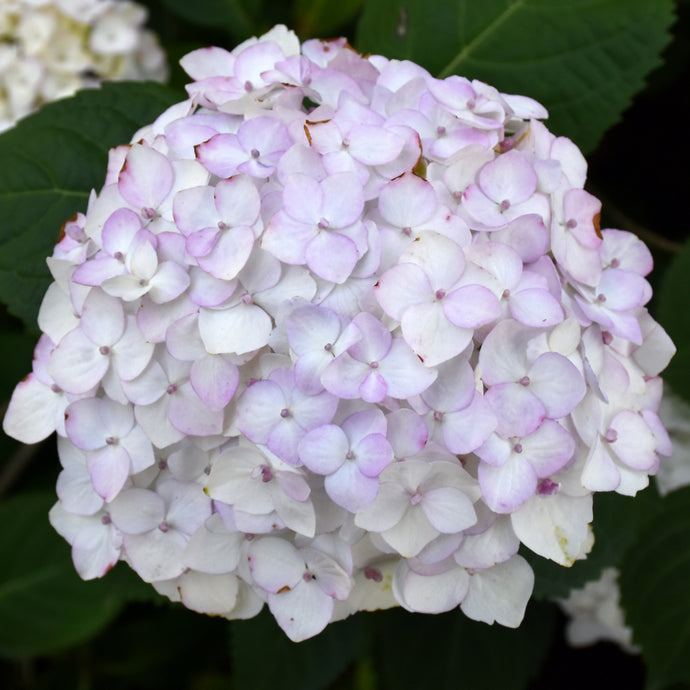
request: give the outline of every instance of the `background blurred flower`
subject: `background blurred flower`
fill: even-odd
[[[44,103],[71,95],[81,88],[93,87],[104,80],[165,80],[168,72],[166,57],[154,34],[143,27],[148,14],[145,8],[128,0],[5,0],[0,7],[0,131],[9,127],[18,119],[37,109]]]

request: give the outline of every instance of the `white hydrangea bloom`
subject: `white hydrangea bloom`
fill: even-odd
[[[128,0],[4,0],[0,5],[0,131],[6,129],[19,119],[46,103],[71,95],[81,88],[92,87],[104,80],[166,80],[167,64],[165,55],[153,33],[143,27],[147,17],[146,9]]]

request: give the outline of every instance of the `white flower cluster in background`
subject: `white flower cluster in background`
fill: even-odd
[[[188,96],[111,153],[104,188],[69,222],[48,264],[55,280],[42,302],[33,372],[17,386],[4,422],[7,433],[33,443],[57,430],[61,466],[51,524],[70,542],[76,569],[86,579],[102,576],[121,559],[159,591],[197,611],[234,618],[252,617],[266,604],[291,640],[304,640],[352,612],[399,605],[416,612],[437,613],[459,607],[472,619],[518,626],[535,580],[519,545],[566,566],[587,555],[592,543],[592,494],[603,490],[635,495],[672,447],[657,414],[663,384],[658,375],[675,351],[668,337],[648,314],[650,253],[631,233],[598,227],[600,203],[584,189],[586,162],[572,141],[552,135],[540,121],[547,113],[536,101],[457,76],[440,81],[414,63],[359,55],[343,40],[305,42],[282,26],[233,50],[205,47],[181,61],[192,80]]]
[[[626,625],[624,612],[620,605],[620,589],[618,584],[619,572],[617,568],[605,568],[598,580],[590,581],[583,587],[572,591],[567,599],[558,601],[561,607],[569,617],[565,632],[568,643],[575,647],[587,646],[602,641],[616,642],[624,651],[632,654],[640,652],[639,648],[632,643],[633,631]]]
[[[147,15],[146,9],[128,0],[3,0],[0,4],[0,131],[8,128],[20,118],[32,112],[45,103],[74,94],[79,89],[95,86],[104,80],[166,80],[167,62],[163,51],[153,33],[143,28]]]

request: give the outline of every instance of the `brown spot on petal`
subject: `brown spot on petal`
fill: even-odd
[[[593,223],[595,231],[595,232],[599,239],[603,239],[603,235],[602,235],[600,222],[601,220],[601,214],[599,213],[593,217]]]
[[[289,586],[285,585],[277,591],[278,594],[290,591],[291,588]]]
[[[71,218],[67,220],[63,223],[59,232],[58,239],[58,244],[65,237],[66,233],[65,228],[68,223],[72,223],[78,221],[78,215],[76,212]]]

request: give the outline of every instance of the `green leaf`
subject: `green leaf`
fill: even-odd
[[[550,648],[555,626],[555,606],[550,604],[533,602],[528,607],[525,618],[518,629],[509,629],[496,624],[491,626],[468,619],[460,610],[434,616],[408,613],[402,610],[393,610],[372,614],[377,623],[375,639],[381,690],[397,690],[401,688],[433,688],[437,690],[455,690],[459,688],[475,690],[493,690],[500,688],[519,690],[526,687],[537,674]]]
[[[125,598],[118,595],[105,580],[85,582],[78,577],[71,562],[69,547],[53,530],[48,521],[48,512],[56,497],[50,492],[26,492],[0,502],[0,522],[4,527],[0,535],[0,655],[12,658],[23,658],[47,654],[70,647],[90,637],[110,622],[122,607]]]
[[[296,0],[294,11],[296,31],[302,40],[311,37],[328,38],[355,17],[363,4],[363,0],[340,0],[334,3],[330,0]]]
[[[537,599],[565,598],[572,589],[584,586],[589,580],[597,580],[604,568],[619,565],[625,553],[637,536],[641,528],[658,513],[662,501],[654,487],[650,487],[633,498],[610,492],[595,494],[593,527],[595,538],[594,546],[586,559],[577,561],[569,568],[543,558],[524,548],[520,552],[529,562],[535,573],[535,586],[533,596]]]
[[[105,175],[108,149],[129,142],[138,128],[153,121],[161,112],[184,96],[154,83],[104,84],[101,89],[84,91],[71,98],[48,105],[0,136],[0,215],[3,219],[0,229],[0,300],[8,305],[9,311],[32,327],[35,322],[39,305],[50,279],[44,258],[51,254],[63,223],[79,211],[85,211],[90,189],[102,187]]]
[[[678,351],[664,372],[664,377],[670,384],[674,392],[682,396],[686,401],[690,401],[690,312],[687,307],[687,299],[690,292],[690,241],[687,241],[680,252],[676,254],[664,275],[656,295],[656,306],[657,318],[674,342]]]
[[[330,625],[321,633],[315,637],[299,643],[290,642],[268,611],[264,610],[255,619],[232,622],[232,653],[235,683],[237,688],[250,688],[254,690],[320,690],[329,686],[355,658],[362,654],[369,642],[366,625],[366,617],[360,614]]]
[[[626,612],[626,621],[633,629],[635,642],[641,645],[648,672],[647,687],[651,690],[660,690],[674,683],[690,683],[690,588],[688,584],[690,577],[690,487],[674,492],[663,499],[662,510],[639,535],[623,562],[620,581],[622,605]]]
[[[187,0],[161,0],[162,4],[168,9],[187,21],[199,26],[209,27],[227,32],[237,40],[242,40],[262,32],[259,19],[262,14],[263,0],[195,0],[191,2]]]
[[[642,89],[645,76],[660,63],[660,54],[670,39],[668,30],[674,18],[672,0],[488,0],[480,2],[473,0],[368,0],[359,25],[356,43],[359,50],[384,54],[390,58],[411,59],[441,77],[457,74],[487,82],[503,92],[531,96],[545,105],[550,113],[549,128],[557,134],[569,136],[586,152],[593,149],[605,131],[617,121],[636,93]]]

